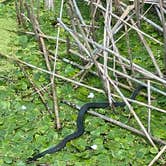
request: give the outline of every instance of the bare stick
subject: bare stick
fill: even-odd
[[[151,98],[150,85],[150,80],[148,80],[147,83],[147,88],[148,100],[148,104],[151,105]],[[148,132],[150,135],[151,129],[151,110],[149,107],[148,112]]]
[[[140,27],[140,0],[134,0],[135,7],[136,15],[137,22],[137,26]]]
[[[103,45],[104,47],[108,47],[109,45],[110,40],[110,36],[108,34],[108,28],[110,27],[111,21],[111,15],[109,15],[109,11],[112,10],[112,1],[107,1],[109,0],[105,1],[107,2],[106,4],[107,6],[105,15],[104,28],[104,34]],[[109,82],[107,78],[108,71],[107,68],[108,52],[104,51],[103,50],[104,61],[104,65],[103,80],[105,86],[107,90],[108,99],[110,104],[111,106],[112,104],[111,91],[110,89]]]
[[[161,15],[162,20],[163,30],[164,44],[164,56],[163,54],[164,59],[163,57],[164,61],[165,72],[166,74],[166,23],[164,14],[163,9],[164,4],[163,6],[163,0],[159,0],[159,3]]]
[[[57,129],[60,129],[61,127],[59,116],[59,112],[58,103],[57,99],[58,100],[56,92],[55,79],[53,74],[51,77],[52,88],[53,102],[53,109],[55,113],[56,119]],[[57,38],[56,42],[55,51],[54,58],[53,73],[55,73],[56,67],[57,54],[58,54],[59,43],[60,27],[58,27],[57,37],[55,38]],[[62,0],[61,3],[60,14],[60,18],[62,18],[63,6],[64,1]]]

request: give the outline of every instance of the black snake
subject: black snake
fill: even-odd
[[[80,109],[79,114],[78,112],[77,123],[77,130],[73,133],[67,136],[58,144],[57,145],[50,148],[27,159],[27,163],[30,163],[37,160],[37,159],[42,157],[46,155],[47,154],[51,154],[59,151],[66,146],[66,143],[80,136],[84,133],[84,117],[87,111],[92,108],[94,109],[99,108],[105,108],[110,106],[108,102],[93,102],[91,103],[87,103],[83,105]],[[145,88],[144,86],[140,85],[134,91],[130,97],[130,99],[132,99],[134,100],[140,91],[144,88]],[[115,102],[113,103],[114,107],[124,107],[126,105],[125,102]]]

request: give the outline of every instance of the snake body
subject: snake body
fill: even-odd
[[[78,112],[77,123],[77,128],[75,132],[67,136],[58,144],[57,145],[50,148],[27,159],[27,163],[29,163],[37,160],[37,159],[42,157],[46,155],[47,154],[51,154],[59,151],[66,146],[67,142],[68,142],[80,136],[84,133],[84,117],[87,111],[92,108],[93,109],[99,108],[103,108],[110,107],[110,106],[109,102],[93,102],[91,103],[87,103],[83,105],[80,109],[79,114]],[[141,85],[137,87],[131,95],[130,98],[134,100],[140,91],[145,87]],[[127,104],[124,102],[115,102],[113,103],[114,107],[123,107]]]

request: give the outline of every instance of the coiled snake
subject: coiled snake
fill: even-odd
[[[80,136],[84,133],[84,117],[87,111],[92,108],[94,109],[99,108],[105,108],[110,106],[108,102],[93,102],[91,103],[87,103],[82,106],[78,114],[77,121],[77,130],[73,133],[67,136],[58,144],[57,145],[50,148],[27,159],[27,163],[30,163],[37,160],[37,159],[42,157],[46,155],[47,154],[51,154],[59,151],[66,146],[66,143]],[[134,91],[130,97],[130,99],[132,99],[134,100],[140,91],[145,88],[144,86],[140,85],[134,90]],[[124,107],[126,105],[125,102],[114,102],[114,107]]]

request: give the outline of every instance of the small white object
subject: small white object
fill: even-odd
[[[90,92],[87,98],[94,98],[94,93]]]
[[[97,145],[93,145],[90,147],[94,150],[96,150],[97,149]]]
[[[24,105],[22,105],[21,108],[22,110],[26,110],[28,108]]]

